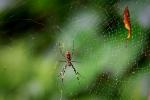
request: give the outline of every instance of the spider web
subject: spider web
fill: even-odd
[[[83,77],[85,78],[81,78],[81,85],[79,86],[72,84],[70,85],[77,88],[75,92],[69,90],[70,84],[64,83],[67,84],[64,90],[66,94],[69,94],[69,98],[73,99],[74,98],[84,98],[107,99],[112,99],[116,98],[125,99],[135,99],[134,94],[137,88],[136,86],[140,87],[140,90],[138,92],[139,98],[143,99],[144,98],[148,98],[149,88],[149,77],[148,79],[150,63],[149,62],[150,51],[149,50],[149,32],[145,31],[147,26],[146,24],[141,17],[144,17],[144,14],[142,14],[141,9],[145,9],[148,8],[147,1],[142,3],[139,1],[126,2],[124,1],[119,1],[115,3],[107,3],[103,5],[98,2],[94,7],[98,9],[98,11],[90,10],[94,8],[86,7],[81,11],[78,11],[80,15],[72,19],[73,22],[69,25],[69,27],[75,27],[75,29],[68,31],[63,32],[63,40],[66,43],[63,44],[71,43],[72,39],[74,36],[73,40],[75,40],[79,47],[77,47],[78,53],[77,58],[82,63],[77,65],[83,68],[78,67],[79,72],[86,76]],[[124,27],[123,20],[123,11],[126,6],[130,7],[129,8],[131,21],[132,32],[132,36],[130,40],[126,42],[127,35],[127,31]],[[68,74],[66,80],[68,79],[70,81],[73,74]],[[84,89],[79,92],[77,92],[79,88]],[[145,4],[145,8],[140,7]],[[74,73],[69,70],[68,73]],[[84,42],[81,44],[77,41]],[[74,34],[67,35],[72,32]],[[141,80],[143,76],[145,80]],[[83,25],[78,25],[79,22]],[[132,91],[129,94],[128,91]],[[86,16],[88,16],[86,20]],[[71,44],[69,44],[70,48]],[[133,90],[130,88],[134,88]],[[93,79],[91,78],[96,77]],[[90,25],[88,26],[85,25]]]
[[[43,20],[47,15],[41,14],[41,16],[33,15],[33,18],[29,17],[14,17],[18,14],[8,14],[8,19],[2,19],[1,24],[9,24],[16,21],[20,24],[28,22],[27,27],[29,24],[31,28],[27,29],[27,37],[21,41],[16,41],[24,44],[15,45],[17,44],[7,45],[11,48],[1,48],[0,55],[5,57],[5,51],[9,51],[14,57],[12,50],[18,50],[15,47],[19,48],[18,52],[22,51],[21,55],[26,54],[24,59],[27,60],[32,59],[27,63],[32,63],[32,66],[27,64],[23,67],[14,67],[17,74],[20,71],[14,79],[23,79],[25,74],[26,77],[32,77],[31,79],[18,81],[19,86],[11,86],[10,83],[15,84],[16,81],[8,81],[7,78],[13,78],[7,73],[11,73],[14,71],[8,66],[12,66],[15,63],[8,63],[12,61],[5,61],[9,64],[2,64],[6,62],[1,58],[0,60],[2,65],[6,65],[6,72],[3,72],[5,79],[1,77],[2,81],[6,81],[5,85],[1,85],[12,89],[8,92],[15,92],[6,94],[2,92],[1,96],[8,99],[15,96],[19,98],[23,97],[26,99],[60,99],[64,100],[68,99],[83,100],[83,99],[90,100],[92,99],[97,100],[101,99],[103,100],[116,99],[131,100],[129,99],[138,100],[150,98],[150,80],[149,76],[150,64],[150,37],[149,28],[150,30],[149,0],[142,1],[138,0],[127,1],[123,0],[115,1],[104,1],[100,0],[86,1],[78,0],[71,3],[65,4],[61,8],[70,7],[66,15],[63,15],[67,18],[59,18],[55,16],[48,15],[48,16],[47,20]],[[61,60],[65,61],[65,59],[60,52],[57,44],[60,43],[62,47],[61,48],[64,55],[66,50],[73,51],[73,41],[74,43],[74,54],[71,59],[78,62],[72,62],[77,71],[81,74],[79,77],[79,81],[77,80],[73,70],[71,67],[67,67],[64,78],[64,82],[62,84],[61,78],[57,77],[66,63],[64,62],[58,62]],[[131,22],[131,38],[127,41],[127,31],[124,27],[123,18],[123,11],[127,5],[129,9]],[[24,27],[15,26],[17,27],[16,31],[17,35],[12,36],[11,26],[7,31],[1,31],[10,35],[10,42],[13,42],[15,36],[22,37],[17,33],[22,33],[17,29],[26,30]],[[30,3],[29,1],[23,1],[19,0],[17,5],[23,6]],[[36,47],[36,43],[41,45],[35,49],[35,52],[32,48]],[[37,56],[33,57],[35,53],[41,53]],[[57,20],[64,20],[57,24]],[[27,68],[32,69],[29,72]],[[30,53],[25,54],[28,50]],[[29,33],[33,31],[33,35]],[[6,41],[9,40],[6,36]],[[32,76],[27,75],[28,73]],[[22,66],[22,64],[18,65]]]

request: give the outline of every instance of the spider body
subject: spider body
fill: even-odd
[[[70,66],[72,65],[71,60],[71,54],[69,50],[67,50],[65,54],[65,57],[67,65]]]
[[[76,70],[73,64],[72,63],[72,62],[76,62],[77,61],[72,61],[72,58],[71,60],[74,50],[74,43],[73,46],[73,50],[71,53],[68,49],[65,53],[64,55],[63,50],[62,52],[61,48],[58,49],[60,49],[60,53],[61,53],[64,58],[65,56],[65,61],[60,61],[62,62],[66,62],[66,63],[61,72],[60,73],[60,74],[62,81],[63,82],[65,71],[68,66],[73,68],[74,71],[76,75],[78,81],[79,79],[78,75],[80,74],[76,71]],[[60,47],[60,44],[59,45]]]

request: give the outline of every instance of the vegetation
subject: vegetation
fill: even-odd
[[[149,0],[140,1],[140,0],[121,1],[113,0],[35,0],[11,0],[9,1],[1,0],[0,11],[1,11],[0,16],[1,23],[0,24],[0,100],[118,100],[147,100],[150,93],[150,36],[149,32],[150,28],[148,9],[150,2]],[[64,54],[66,50],[73,51],[73,43],[74,45],[74,54],[71,59],[77,62],[72,62],[77,71],[80,73],[79,78],[79,82],[76,78],[76,75],[71,67],[67,67],[63,83],[59,74],[66,63],[59,60],[66,60],[61,54],[59,48],[61,48]],[[123,11],[127,5],[130,13],[131,29],[131,38],[127,41],[128,30],[124,27],[123,18]],[[62,44],[59,47],[58,43]]]

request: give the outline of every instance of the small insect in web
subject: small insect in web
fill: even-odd
[[[125,28],[128,30],[127,42],[129,38],[130,40],[131,36],[131,29],[130,16],[128,6],[126,6],[126,9],[125,7],[123,15],[124,19],[123,20]]]
[[[79,76],[78,78],[79,72],[77,72],[77,71],[72,63],[73,62],[77,62],[78,61],[73,61],[72,58],[72,57],[74,54],[73,55],[74,51],[74,40],[73,42],[73,48],[71,53],[68,49],[65,53],[63,53],[60,43],[58,43],[59,48],[61,55],[66,59],[64,60],[59,61],[61,62],[65,62],[66,63],[59,75],[61,77],[62,81],[63,82],[65,71],[67,67],[72,67],[76,75],[77,80],[79,81]]]

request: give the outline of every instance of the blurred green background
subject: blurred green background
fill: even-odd
[[[0,0],[0,100],[150,100],[150,9],[150,0]],[[72,51],[73,47],[73,40],[74,42],[74,54],[72,59],[78,62],[73,62],[73,64],[81,75],[79,76],[80,80],[77,80],[72,68],[68,67],[65,73],[64,81],[62,84],[61,78],[58,76],[65,64],[65,62],[60,62],[60,60],[65,60],[65,58],[61,55],[58,44],[59,43],[61,44],[61,48],[64,53],[68,50]],[[132,37],[126,44],[127,31],[124,27],[123,20],[123,11],[126,6],[128,6],[130,13],[132,32]]]

